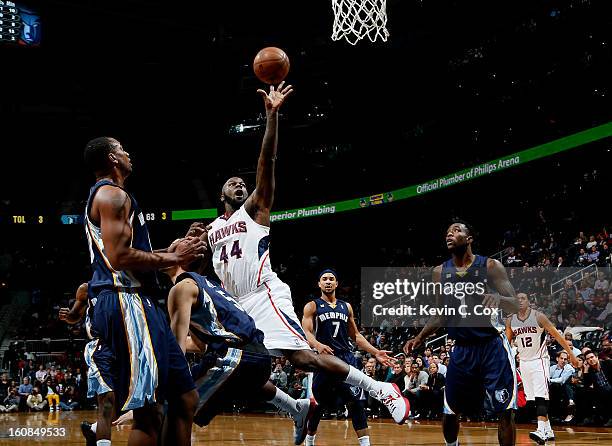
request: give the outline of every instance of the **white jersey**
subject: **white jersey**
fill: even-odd
[[[255,290],[263,284],[277,277],[271,267],[269,256],[269,236],[270,228],[256,223],[248,214],[243,205],[228,218],[222,216],[213,221],[208,234],[209,244],[212,251],[213,266],[224,288],[237,298],[241,297]]]
[[[518,314],[513,315],[510,323],[518,350],[520,361],[529,361],[539,359],[549,359],[546,343],[546,334],[544,328],[540,326],[537,320],[537,311],[530,309],[527,319],[523,321],[519,319]]]

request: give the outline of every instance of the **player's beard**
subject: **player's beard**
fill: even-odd
[[[242,197],[241,199],[231,198],[226,195],[225,194],[224,199],[224,200],[233,210],[237,210],[243,205],[246,200],[247,196]]]

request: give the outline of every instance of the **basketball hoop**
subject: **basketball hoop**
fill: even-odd
[[[387,21],[386,6],[386,0],[332,0],[332,5],[335,16],[333,26],[332,40],[336,41],[345,38],[348,43],[355,45],[358,41],[367,36],[371,42],[374,42],[380,37],[385,43],[389,35],[386,25]]]

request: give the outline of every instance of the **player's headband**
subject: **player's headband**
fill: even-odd
[[[323,275],[327,273],[331,273],[338,281],[338,276],[336,272],[332,269],[331,268],[327,268],[320,272],[318,277],[319,281]]]

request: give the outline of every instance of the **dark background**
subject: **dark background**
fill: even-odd
[[[117,137],[131,155],[135,169],[127,184],[144,209],[197,209],[217,206],[220,187],[229,175],[240,174],[252,185],[263,128],[235,135],[230,132],[236,124],[261,124],[262,101],[254,92],[263,85],[253,76],[251,63],[258,49],[271,45],[283,48],[292,60],[288,81],[295,85],[295,93],[282,108],[275,210],[280,210],[369,195],[417,183],[598,125],[612,120],[610,104],[612,3],[586,0],[510,1],[388,1],[390,39],[387,43],[363,41],[356,46],[330,40],[333,17],[329,1],[186,2],[56,0],[23,3],[41,11],[43,44],[38,48],[0,46],[4,85],[0,101],[2,172],[0,180],[0,215],[81,213],[93,178],[83,167],[82,152],[87,140],[102,135]],[[487,255],[497,251],[507,229],[521,223],[536,231],[541,227],[540,211],[560,227],[598,232],[610,215],[609,186],[610,141],[602,141],[544,160],[407,201],[349,213],[274,224],[272,263],[276,265],[317,255],[319,261],[359,274],[358,266],[405,262],[436,261],[444,256],[443,233],[451,216],[465,217],[479,229],[480,252]],[[34,252],[50,250],[87,270],[86,246],[80,226],[43,225],[39,226],[2,225],[1,238],[4,248],[15,253],[26,243]],[[185,222],[151,224],[153,244],[157,247],[169,243],[188,226]],[[69,285],[88,278],[78,267]]]

